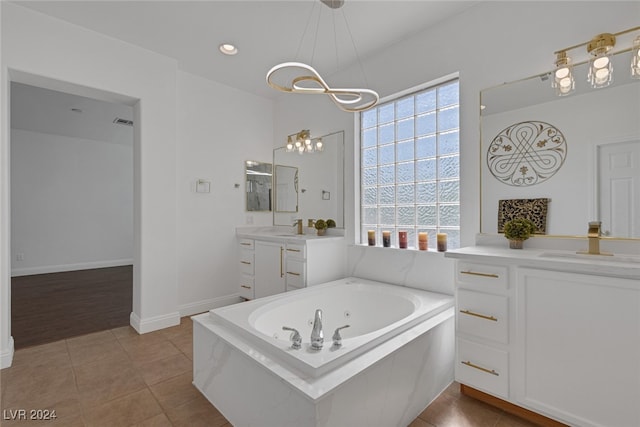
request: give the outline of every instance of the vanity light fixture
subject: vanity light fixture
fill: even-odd
[[[555,88],[557,96],[564,96],[569,94],[575,90],[575,82],[572,70],[572,62],[571,58],[567,56],[566,51],[557,52],[557,58],[555,63],[556,67],[554,74],[554,79],[551,86]]]
[[[277,90],[287,93],[316,94],[328,95],[338,108],[346,112],[359,112],[367,110],[375,106],[379,100],[379,94],[371,89],[359,88],[331,88],[317,71],[310,65],[300,62],[294,61],[281,63],[271,68],[266,75],[266,81],[269,86]],[[364,70],[348,23],[345,14],[341,10],[343,19],[365,82]],[[333,10],[341,9],[345,0],[320,0],[324,5]],[[305,37],[316,6],[314,2],[304,33],[300,39],[299,52],[301,51],[302,43]],[[312,64],[317,42],[317,36],[319,27],[321,10],[319,11],[315,32],[316,36],[311,53]],[[335,11],[333,15],[333,26],[336,56],[336,63],[338,56],[338,43],[336,34]]]
[[[309,153],[320,152],[324,150],[322,138],[312,138],[309,130],[301,130],[299,133],[288,135],[286,147],[286,152],[296,152],[300,154]]]
[[[565,96],[575,91],[575,82],[573,74],[572,65],[580,65],[588,61],[572,64],[572,59],[568,56],[568,52],[577,48],[585,46],[589,57],[589,69],[587,79],[592,88],[603,88],[609,86],[613,79],[613,68],[611,60],[611,54],[633,51],[631,66],[631,77],[640,79],[640,35],[634,39],[632,47],[616,51],[612,51],[616,45],[617,37],[622,35],[640,30],[640,26],[615,33],[606,33],[598,34],[589,41],[554,52],[556,56],[554,79],[551,84],[558,96]]]
[[[640,79],[640,36],[637,36],[633,42],[632,54],[631,71],[631,76],[636,79]]]

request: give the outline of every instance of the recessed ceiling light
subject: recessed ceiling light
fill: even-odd
[[[224,43],[219,46],[220,53],[221,52],[226,55],[234,55],[238,53],[238,49],[233,44],[225,43]]]

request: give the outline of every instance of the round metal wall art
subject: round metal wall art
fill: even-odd
[[[565,138],[561,131],[552,125],[539,121],[528,121],[514,124],[499,132],[488,147],[487,154],[487,166],[495,178],[508,185],[521,187],[535,185],[546,181],[558,171],[563,164],[567,153],[567,146]]]

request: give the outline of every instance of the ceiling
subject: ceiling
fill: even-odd
[[[346,0],[342,8],[333,10],[316,0],[259,1],[208,1],[13,1],[20,5],[177,59],[179,69],[261,96],[273,99],[279,93],[266,85],[265,76],[269,69],[280,62],[291,61],[305,62],[315,67],[325,78],[335,72],[362,61],[370,56],[471,7],[480,1],[431,1],[427,0],[391,1]],[[225,42],[235,43],[240,52],[234,56],[224,56],[218,50],[218,45]]]

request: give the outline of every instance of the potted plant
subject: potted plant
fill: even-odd
[[[315,227],[317,231],[317,235],[319,236],[323,236],[325,233],[327,228],[327,224],[324,220],[320,219],[318,219],[315,223]]]
[[[504,234],[507,239],[509,239],[511,249],[522,249],[524,240],[528,239],[532,233],[536,230],[535,224],[530,220],[523,218],[517,218],[504,223]]]
[[[336,226],[336,222],[332,219],[328,219],[326,220],[327,228],[335,228]]]

